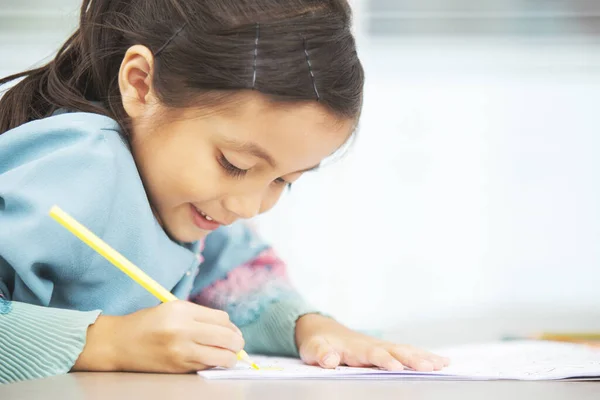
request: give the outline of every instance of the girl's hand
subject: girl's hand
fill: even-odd
[[[184,301],[174,301],[127,315],[118,317],[102,316],[88,329],[86,346],[72,370],[101,371],[119,371],[183,373],[206,369],[212,367],[233,367],[237,361],[236,354],[245,347],[241,331],[230,322],[228,314],[222,311],[215,310]]]
[[[296,327],[296,340],[302,360],[307,364],[320,366],[328,369],[343,365],[355,367],[377,367],[392,371],[398,371],[408,367],[417,371],[428,372],[441,369],[449,364],[449,359],[406,345],[400,345],[380,340],[355,332],[328,318],[314,314],[302,316],[298,321]]]

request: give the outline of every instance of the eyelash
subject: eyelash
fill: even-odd
[[[230,162],[227,159],[223,154],[219,158],[219,163],[226,172],[232,177],[241,179],[247,174],[248,170],[244,170],[239,168],[235,166]],[[282,178],[277,178],[274,182],[279,185],[286,185],[288,189],[291,189],[292,184],[286,181]]]
[[[235,178],[243,178],[246,174],[249,171],[238,168],[232,164],[226,159],[224,155],[219,156],[219,163],[229,175]]]

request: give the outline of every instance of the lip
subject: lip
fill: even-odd
[[[194,205],[190,203],[190,208],[192,215],[192,219],[195,225],[199,228],[206,231],[213,231],[220,227],[222,224],[216,220],[212,221],[209,221],[203,217],[199,210]]]

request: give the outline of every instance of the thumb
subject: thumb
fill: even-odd
[[[316,336],[303,345],[300,349],[300,356],[305,363],[311,365],[320,365],[322,368],[331,369],[338,367],[340,363],[341,359],[339,354],[331,344],[322,336]]]

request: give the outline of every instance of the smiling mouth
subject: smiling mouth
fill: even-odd
[[[203,217],[209,221],[214,221],[214,219],[202,211],[196,208],[196,209]]]
[[[192,213],[192,218],[195,225],[199,228],[203,230],[207,230],[211,231],[217,229],[223,224],[213,218],[192,204],[190,204]]]

